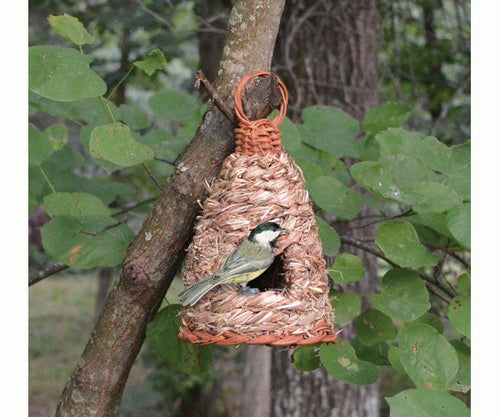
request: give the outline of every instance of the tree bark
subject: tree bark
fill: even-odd
[[[176,169],[169,178],[163,190],[128,251],[120,276],[110,293],[95,328],[81,357],[64,390],[55,416],[116,416],[130,369],[143,343],[147,325],[156,312],[182,260],[183,251],[188,244],[199,207],[197,201],[204,196],[204,180],[209,180],[217,174],[224,159],[234,147],[232,126],[211,103],[194,138],[176,164]],[[232,105],[232,95],[237,84],[243,75],[258,69],[269,69],[284,2],[268,0],[242,0],[235,2],[229,20],[226,41],[215,86],[220,97]],[[266,99],[260,96],[261,107]]]
[[[271,355],[272,349],[264,346],[250,345],[245,348],[246,357],[245,361],[243,394],[240,412],[240,417],[267,417],[271,415]]]
[[[278,38],[273,69],[281,74],[290,91],[289,116],[298,121],[302,107],[317,104],[336,105],[361,121],[367,109],[377,103],[377,55],[376,42],[377,0],[337,0],[333,1],[291,0],[285,9],[282,27]],[[292,367],[289,350],[276,349],[273,354],[272,375],[272,415],[276,417],[306,416],[311,417],[377,417],[379,413],[379,385],[356,386],[337,381],[329,377],[323,368],[310,372],[299,372]],[[377,286],[377,263],[374,257],[355,248],[343,245],[340,251],[354,253],[360,257],[366,267],[366,279],[348,288],[364,295],[374,292]],[[373,234],[373,229],[363,228],[354,230],[349,236],[366,238]],[[341,337],[348,340],[354,337],[352,327],[343,328]],[[335,227],[340,234],[347,234],[346,225],[339,224]],[[365,207],[360,215],[365,215],[370,211]]]

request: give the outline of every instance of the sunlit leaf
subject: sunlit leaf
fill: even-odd
[[[99,266],[116,266],[122,262],[126,251],[135,235],[127,225],[117,224],[116,220],[110,217],[86,217],[56,216],[41,228],[42,241],[45,251],[55,260],[70,266],[80,268],[93,268]]]
[[[310,193],[314,202],[325,211],[338,217],[344,219],[352,219],[358,214],[362,207],[362,203],[358,194],[333,177],[321,176],[312,182],[308,187]]]
[[[380,224],[377,230],[377,236],[375,242],[384,254],[391,260],[402,267],[417,268],[436,265],[439,259],[436,255],[431,254],[419,241],[417,233],[411,223],[404,221],[391,221]]]
[[[121,123],[113,123],[97,127],[91,132],[89,146],[91,155],[97,158],[101,158],[120,166],[125,167],[136,165],[142,162],[154,158],[154,152],[148,147],[142,144],[135,139],[128,126]]]
[[[342,253],[337,256],[333,266],[329,267],[328,271],[333,281],[341,285],[351,282],[356,282],[364,278],[365,274],[365,268],[359,257],[348,253]]]
[[[446,339],[433,328],[425,324],[420,324],[406,329],[401,333],[400,352],[400,360],[404,367],[406,372],[418,388],[434,391],[437,390],[446,390],[449,384],[453,382],[459,368],[458,358],[455,350]]]
[[[338,108],[331,106],[311,106],[303,109],[302,114],[303,124],[299,124],[298,128],[302,138],[302,141],[318,149],[339,157],[350,156],[359,156],[359,150],[354,140],[359,131],[359,125],[358,121]]]
[[[53,154],[55,150],[47,134],[37,129],[36,126],[31,123],[29,125],[29,163],[33,165],[39,165],[46,160]]]
[[[337,339],[336,344],[321,344],[319,357],[329,376],[336,379],[352,384],[370,384],[375,382],[379,378],[379,373],[376,365],[370,362],[360,360],[357,356],[353,347],[343,340]]]
[[[392,318],[403,321],[412,321],[424,314],[430,307],[429,296],[423,280],[414,272],[406,269],[390,269],[383,277],[380,292],[369,299],[372,305]]]
[[[70,216],[79,216],[86,217],[90,216],[105,217],[110,216],[110,209],[97,197],[91,194],[85,193],[75,193],[55,192],[44,197],[44,206],[45,210],[51,217],[63,215]]]
[[[75,101],[90,97],[95,97],[103,95],[106,91],[106,84],[97,74],[89,68],[89,64],[92,62],[93,58],[87,55],[82,55],[75,49],[52,46],[33,46],[29,48],[29,89],[44,97],[58,101],[68,102]]]
[[[411,389],[400,392],[392,397],[386,399],[390,408],[390,417],[470,417],[470,411],[464,403],[455,397],[445,392],[434,392],[421,389]]]
[[[362,125],[363,130],[368,133],[377,133],[391,127],[399,127],[409,120],[412,114],[412,108],[410,105],[402,103],[384,103],[367,110]]]
[[[342,292],[334,290],[331,290],[330,293],[331,304],[334,309],[335,313],[335,324],[342,327],[348,324],[359,314],[361,307],[361,301],[359,297],[356,293],[352,292]]]
[[[448,311],[448,317],[454,328],[461,334],[470,338],[471,336],[471,307],[470,298],[466,295],[459,295],[451,300]]]
[[[95,39],[85,28],[81,22],[76,18],[66,13],[62,15],[50,15],[48,19],[50,25],[55,32],[67,40],[77,45],[81,46],[85,44],[90,44],[94,43]]]
[[[146,59],[134,62],[134,65],[143,71],[149,76],[153,75],[157,71],[163,69],[166,65],[166,60],[164,55],[162,51],[158,49],[156,49],[149,53]]]

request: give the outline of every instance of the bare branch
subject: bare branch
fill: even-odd
[[[59,263],[57,263],[40,271],[34,276],[29,278],[29,286],[30,286],[39,282],[51,276],[56,274],[69,268],[69,266]]]

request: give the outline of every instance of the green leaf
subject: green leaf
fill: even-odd
[[[128,246],[135,236],[128,226],[122,224],[118,225],[115,219],[108,217],[85,217],[57,216],[42,227],[41,231],[43,247],[54,260],[76,268],[93,268],[99,266],[116,266],[122,262]]]
[[[314,201],[319,207],[341,219],[352,219],[358,214],[362,207],[361,199],[357,193],[344,185],[336,179],[331,177],[323,176],[318,178],[310,184],[308,188]]]
[[[390,417],[470,417],[470,411],[464,403],[455,397],[445,392],[431,392],[426,390],[416,389],[411,389],[400,392],[392,397],[386,398],[390,408]]]
[[[78,109],[78,102],[69,103],[56,101],[45,98],[37,94],[30,90],[29,95],[29,105],[37,110],[53,116],[58,117],[66,118],[70,120],[80,120],[80,115]]]
[[[144,60],[134,62],[134,65],[143,71],[149,76],[153,75],[157,71],[163,69],[167,63],[164,55],[162,51],[157,48],[149,53],[146,59]]]
[[[185,93],[172,90],[169,90],[153,95],[149,101],[150,108],[155,112],[159,119],[179,122],[188,120],[195,115],[197,117],[200,107],[199,101],[194,97]]]
[[[323,255],[328,256],[334,256],[338,251],[340,247],[340,239],[335,229],[334,229],[327,223],[318,216],[316,214],[315,218],[319,229],[319,234],[322,246]]]
[[[436,390],[446,390],[449,384],[453,382],[459,368],[458,358],[455,350],[443,336],[438,333],[435,329],[425,324],[420,324],[406,329],[401,333],[400,352],[400,360],[404,367],[406,372],[418,388],[435,391]]]
[[[362,344],[359,339],[355,339],[352,341],[352,345],[355,350],[357,357],[362,360],[370,362],[376,365],[391,365],[387,358],[389,346],[386,342],[376,343],[369,345]]]
[[[295,163],[300,167],[304,176],[306,183],[306,187],[313,183],[316,179],[325,175],[324,171],[317,161],[316,163],[310,159],[299,157],[295,159]]]
[[[43,201],[45,210],[51,217],[58,216],[67,216],[86,217],[90,216],[99,217],[109,217],[111,213],[109,208],[97,197],[91,194],[85,193],[73,193],[57,192],[45,196]]]
[[[174,370],[203,378],[207,375],[209,369],[212,361],[213,351],[211,346],[200,346],[193,344],[183,342],[177,338],[181,323],[179,315],[180,305],[173,304],[166,307],[159,311],[159,312],[147,327],[146,335],[152,351],[156,355],[165,361]]]
[[[302,371],[311,371],[317,369],[320,365],[320,361],[318,356],[317,347],[314,345],[303,345],[305,346],[300,346],[294,349],[292,356],[292,363],[295,369]]]
[[[333,266],[328,268],[329,273],[334,282],[341,285],[344,285],[350,282],[356,282],[364,278],[365,274],[365,269],[363,264],[360,259],[356,256],[348,253],[343,253],[338,255]]]
[[[367,133],[377,133],[391,127],[399,127],[409,120],[412,114],[412,108],[410,105],[402,103],[384,103],[370,109],[366,113],[362,125],[362,129]]]
[[[79,119],[84,121],[90,124],[96,124],[96,125],[108,123],[109,119],[103,107],[103,105],[99,99],[94,97],[95,98],[91,98],[79,101],[77,104]],[[119,118],[120,114],[120,110],[116,107],[114,103],[108,100],[107,103],[113,115]]]
[[[122,167],[127,167],[139,164],[154,157],[154,152],[148,147],[136,141],[129,127],[121,123],[113,123],[97,127],[91,132],[89,146],[90,152],[93,157],[104,159]]]
[[[358,121],[341,110],[332,106],[311,106],[303,109],[302,114],[303,124],[297,125],[303,141],[313,147],[339,157],[352,156],[354,157],[359,155],[359,151],[357,146],[353,139],[356,137],[359,131],[359,125]]]
[[[471,168],[470,141],[457,145],[451,148],[451,152],[448,170],[446,172],[449,178],[448,186],[454,190],[465,200],[470,199],[471,180],[470,175]]]
[[[434,314],[426,312],[415,320],[409,322],[405,322],[404,325],[405,328],[409,328],[415,325],[422,324],[427,324],[435,329],[441,334],[443,333],[444,327],[442,322],[440,318]]]
[[[392,261],[402,267],[406,267],[415,269],[430,266],[435,266],[439,259],[436,255],[430,253],[420,242],[414,227],[409,222],[403,221],[391,221],[380,224],[377,230],[377,236],[375,242],[382,252]]]
[[[90,136],[93,130],[99,126],[92,125],[88,125],[80,129],[80,141],[85,151],[94,161],[105,169],[109,174],[122,168],[121,166],[113,163],[102,158],[98,158],[93,155],[90,151]]]
[[[350,173],[359,185],[371,192],[376,196],[380,198],[387,199],[392,201],[401,202],[401,194],[391,176],[388,170],[384,168],[380,162],[364,161],[355,164],[351,166]]]
[[[296,125],[286,116],[283,122],[280,127],[280,130],[282,134],[281,138],[285,151],[291,155],[295,158],[301,157],[300,150],[303,146],[301,136]],[[294,153],[299,150],[298,154]]]
[[[377,367],[372,363],[360,360],[357,356],[353,347],[341,339],[337,339],[336,344],[322,344],[320,348],[320,360],[330,377],[352,384],[372,384],[378,379],[379,375]]]
[[[448,147],[434,137],[426,137],[420,133],[406,131],[402,129],[395,129],[391,128],[376,135],[375,138],[380,146],[380,155],[383,157],[393,157],[397,155],[403,155],[414,158],[425,164],[429,169],[440,172],[447,172],[449,167],[449,163],[451,152]]]
[[[359,297],[356,293],[352,292],[342,292],[334,290],[330,290],[331,304],[335,312],[335,324],[339,326],[339,327],[343,327],[350,323],[359,313],[361,308],[361,301]]]
[[[34,165],[39,165],[46,160],[53,154],[55,150],[47,134],[37,129],[36,126],[29,122],[29,164]]]
[[[465,203],[454,207],[446,214],[446,226],[455,239],[466,249],[470,249],[471,245],[471,207],[470,203]]]
[[[394,346],[390,346],[388,350],[388,359],[392,367],[397,371],[402,374],[405,374],[405,371],[401,362],[399,358],[400,352],[398,348]]]
[[[449,341],[456,351],[458,357],[459,363],[459,371],[455,377],[453,382],[449,387],[450,390],[455,391],[466,393],[470,390],[471,386],[471,348],[465,344],[457,340]]]
[[[403,321],[411,321],[423,315],[431,306],[429,302],[429,296],[424,283],[415,272],[405,269],[391,269],[383,276],[380,292],[369,299],[372,305],[392,318]]]
[[[121,121],[125,124],[129,126],[134,131],[146,129],[151,125],[145,113],[136,106],[132,104],[122,104],[119,108],[119,115],[117,119]]]
[[[426,181],[430,179],[429,171],[422,163],[415,159],[404,155],[398,155],[388,158],[382,158],[379,162],[367,161],[358,163],[353,165],[350,170],[351,174],[358,184],[365,188],[380,198],[401,203],[410,204],[414,204],[414,197],[413,192],[416,185],[422,181]]]
[[[81,46],[85,44],[94,44],[95,39],[85,28],[81,22],[76,18],[66,13],[62,15],[50,15],[48,19],[50,25],[55,32],[67,40],[77,45]]]
[[[90,97],[95,97],[103,95],[107,88],[105,83],[94,71],[90,70],[89,65],[93,58],[89,56],[80,54],[79,52],[73,49],[53,46],[33,46],[29,48],[29,89],[44,97],[58,101],[68,102],[75,101]]]
[[[356,334],[361,343],[366,345],[370,345],[393,339],[397,336],[398,331],[390,317],[375,309],[366,309],[355,321]]]
[[[421,240],[434,242],[438,244],[442,242],[442,246],[446,246],[449,239],[453,239],[452,235],[446,227],[446,213],[438,213],[426,212],[424,213],[414,214],[408,219],[416,228],[421,239]],[[437,235],[436,232],[438,232],[441,236]],[[418,227],[421,225],[427,227]]]
[[[471,281],[470,276],[468,273],[464,273],[458,277],[457,280],[457,289],[459,294],[461,295],[465,295],[470,297],[471,293]]]
[[[454,191],[450,188],[442,184],[434,182],[428,182],[424,181],[417,184],[413,191],[414,199],[413,210],[416,212],[436,212],[434,213],[444,212],[461,203],[462,201],[461,197]]]
[[[334,156],[322,151],[318,151],[318,163],[324,174],[325,175],[331,176],[337,179],[345,185],[348,186],[351,181],[351,177],[345,165],[341,160]]]
[[[56,124],[48,127],[44,132],[49,138],[51,142],[53,147],[56,151],[62,149],[68,141],[68,137],[69,137],[67,128],[61,124]]]
[[[470,298],[466,295],[459,295],[451,300],[448,311],[448,317],[451,323],[456,330],[461,334],[470,338],[471,336],[471,307]]]

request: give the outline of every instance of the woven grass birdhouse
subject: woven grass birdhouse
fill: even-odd
[[[208,188],[209,196],[204,200],[202,214],[197,223],[193,240],[189,247],[182,278],[185,286],[189,286],[213,274],[230,253],[247,238],[251,230],[263,222],[272,221],[289,230],[289,235],[278,241],[275,249],[276,259],[267,271],[248,285],[258,287],[261,291],[254,294],[242,293],[233,285],[220,285],[211,290],[194,305],[181,309],[182,325],[178,338],[192,343],[205,344],[214,343],[223,345],[252,344],[277,345],[299,345],[335,341],[334,316],[328,297],[328,277],[312,206],[305,188],[303,175],[292,159],[282,148],[279,126],[285,118],[288,96],[285,85],[277,79],[283,100],[279,114],[274,120],[264,119],[250,121],[243,111],[242,100],[245,84],[254,77],[271,75],[264,71],[258,71],[243,78],[235,92],[235,109],[240,122],[237,132],[236,151],[225,160],[218,176]]]

